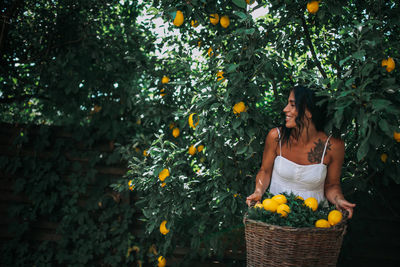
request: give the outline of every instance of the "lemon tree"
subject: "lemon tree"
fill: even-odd
[[[398,60],[397,22],[393,17],[397,9],[393,1],[377,4],[372,2],[344,1],[339,4],[329,1],[256,1],[199,1],[185,2],[155,1],[149,9],[154,18],[162,18],[166,34],[157,45],[162,57],[154,67],[159,74],[155,81],[144,89],[155,97],[146,99],[141,115],[147,137],[146,146],[149,156],[145,158],[137,157],[132,159],[130,177],[136,177],[135,189],[142,195],[138,205],[144,213],[147,233],[157,243],[164,255],[171,254],[176,246],[191,246],[191,256],[222,255],[227,243],[227,232],[232,239],[235,233],[242,231],[241,222],[246,209],[245,198],[254,188],[254,178],[259,168],[266,134],[268,130],[282,123],[281,113],[292,85],[300,83],[313,87],[319,95],[327,97],[323,104],[329,119],[325,130],[343,138],[346,143],[346,157],[343,172],[345,194],[370,187],[368,178],[371,174],[384,176],[383,181],[399,181],[399,167],[396,161],[400,155],[395,133],[399,131],[399,91],[396,64]],[[276,220],[291,221],[295,208],[280,207]],[[170,232],[162,237],[157,229],[162,221],[167,219]],[[167,167],[171,174],[162,184],[157,178],[157,173]],[[179,10],[185,19],[178,28],[174,23]],[[172,135],[170,123],[179,131],[179,136]],[[159,81],[164,75],[170,78],[169,83],[163,84]],[[253,15],[262,8],[266,8],[258,18]],[[204,148],[201,152],[193,150],[201,144]],[[318,210],[314,202],[308,200],[311,207]],[[380,155],[384,153],[388,156],[382,161]],[[307,210],[314,219],[319,217]]]

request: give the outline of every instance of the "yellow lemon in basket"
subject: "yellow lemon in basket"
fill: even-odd
[[[330,226],[329,222],[327,220],[323,219],[320,219],[315,222],[315,227],[322,228],[329,228]]]
[[[170,230],[166,228],[166,224],[167,222],[165,219],[160,225],[160,232],[164,235],[166,235],[169,231]]]
[[[304,204],[310,208],[314,211],[316,211],[318,207],[318,203],[317,199],[313,198],[314,197],[310,197],[305,200],[304,199]]]
[[[166,260],[163,256],[159,256],[158,259],[158,265],[156,266],[161,267],[165,267],[166,265]]]
[[[265,207],[260,203],[256,203],[258,204],[255,204],[254,208],[258,208],[262,209]]]
[[[274,200],[280,204],[283,204],[287,203],[287,199],[283,194],[279,194],[274,196],[270,199]]]
[[[332,226],[337,224],[338,223],[342,220],[342,213],[340,211],[336,210],[332,210],[328,215],[328,221]]]
[[[287,213],[290,213],[290,207],[288,205],[284,204],[280,204],[277,208],[277,211],[275,211],[279,214],[281,214],[281,217],[285,217],[289,214]]]
[[[265,210],[273,212],[276,212],[277,208],[279,205],[275,200],[269,199],[264,199],[262,203],[263,206]]]

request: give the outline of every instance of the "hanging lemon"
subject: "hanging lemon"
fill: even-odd
[[[188,153],[193,156],[194,155],[196,154],[197,150],[194,145],[191,145],[188,150]]]
[[[172,135],[176,138],[180,135],[180,131],[179,128],[174,128],[172,132]]]
[[[218,71],[217,74],[217,81],[220,81],[225,79],[223,75],[225,73],[222,71]]]
[[[230,20],[228,16],[225,15],[221,17],[220,22],[220,23],[223,28],[227,28],[230,24]]]
[[[167,177],[171,174],[170,173],[168,169],[164,169],[159,173],[159,177],[160,181],[161,181],[163,182],[166,178]]]
[[[219,15],[216,13],[212,14],[210,16],[210,22],[214,25],[218,24],[219,20]]]
[[[166,224],[167,222],[165,219],[160,225],[160,232],[164,235],[166,235],[169,231],[170,230],[166,228]]]
[[[163,256],[159,256],[158,259],[158,267],[165,267],[166,265],[166,260]]]
[[[183,13],[179,10],[177,10],[173,23],[175,26],[179,27],[183,24],[184,18]]]
[[[199,22],[196,20],[191,20],[191,25],[194,29],[195,28],[199,26]]]
[[[246,107],[244,103],[244,102],[241,101],[241,102],[236,103],[233,108],[234,115],[235,114],[241,114],[239,113],[244,112],[246,111]]]
[[[312,2],[308,2],[307,5],[307,9],[309,13],[313,14],[317,13],[317,12],[319,8],[319,1],[310,1]]]
[[[194,129],[196,128],[196,127],[199,123],[199,118],[196,114],[197,113],[193,113],[189,115],[188,122],[190,127]],[[193,117],[196,115],[196,122],[193,121]]]

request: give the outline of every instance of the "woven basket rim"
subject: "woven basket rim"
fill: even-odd
[[[314,232],[325,232],[343,230],[343,229],[347,224],[347,215],[348,215],[346,211],[342,211],[343,216],[343,220],[337,224],[328,228],[310,227],[302,227],[284,226],[269,224],[265,222],[255,220],[247,218],[248,214],[247,211],[245,214],[243,220],[245,226],[248,222],[273,229],[282,230],[293,232],[311,231]]]

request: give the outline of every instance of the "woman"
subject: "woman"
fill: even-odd
[[[250,206],[251,202],[259,202],[266,189],[270,186],[269,191],[273,194],[278,194],[284,192],[291,192],[304,198],[313,197],[320,202],[327,200],[336,206],[338,210],[348,210],[348,218],[352,217],[355,204],[348,202],[343,196],[340,184],[340,178],[345,149],[343,141],[326,135],[323,131],[325,120],[323,114],[316,105],[316,98],[313,91],[306,87],[298,86],[293,88],[289,96],[287,106],[282,110],[285,114],[285,124],[281,127],[270,130],[266,138],[261,167],[256,177],[256,184],[254,193],[246,198],[246,203]]]

